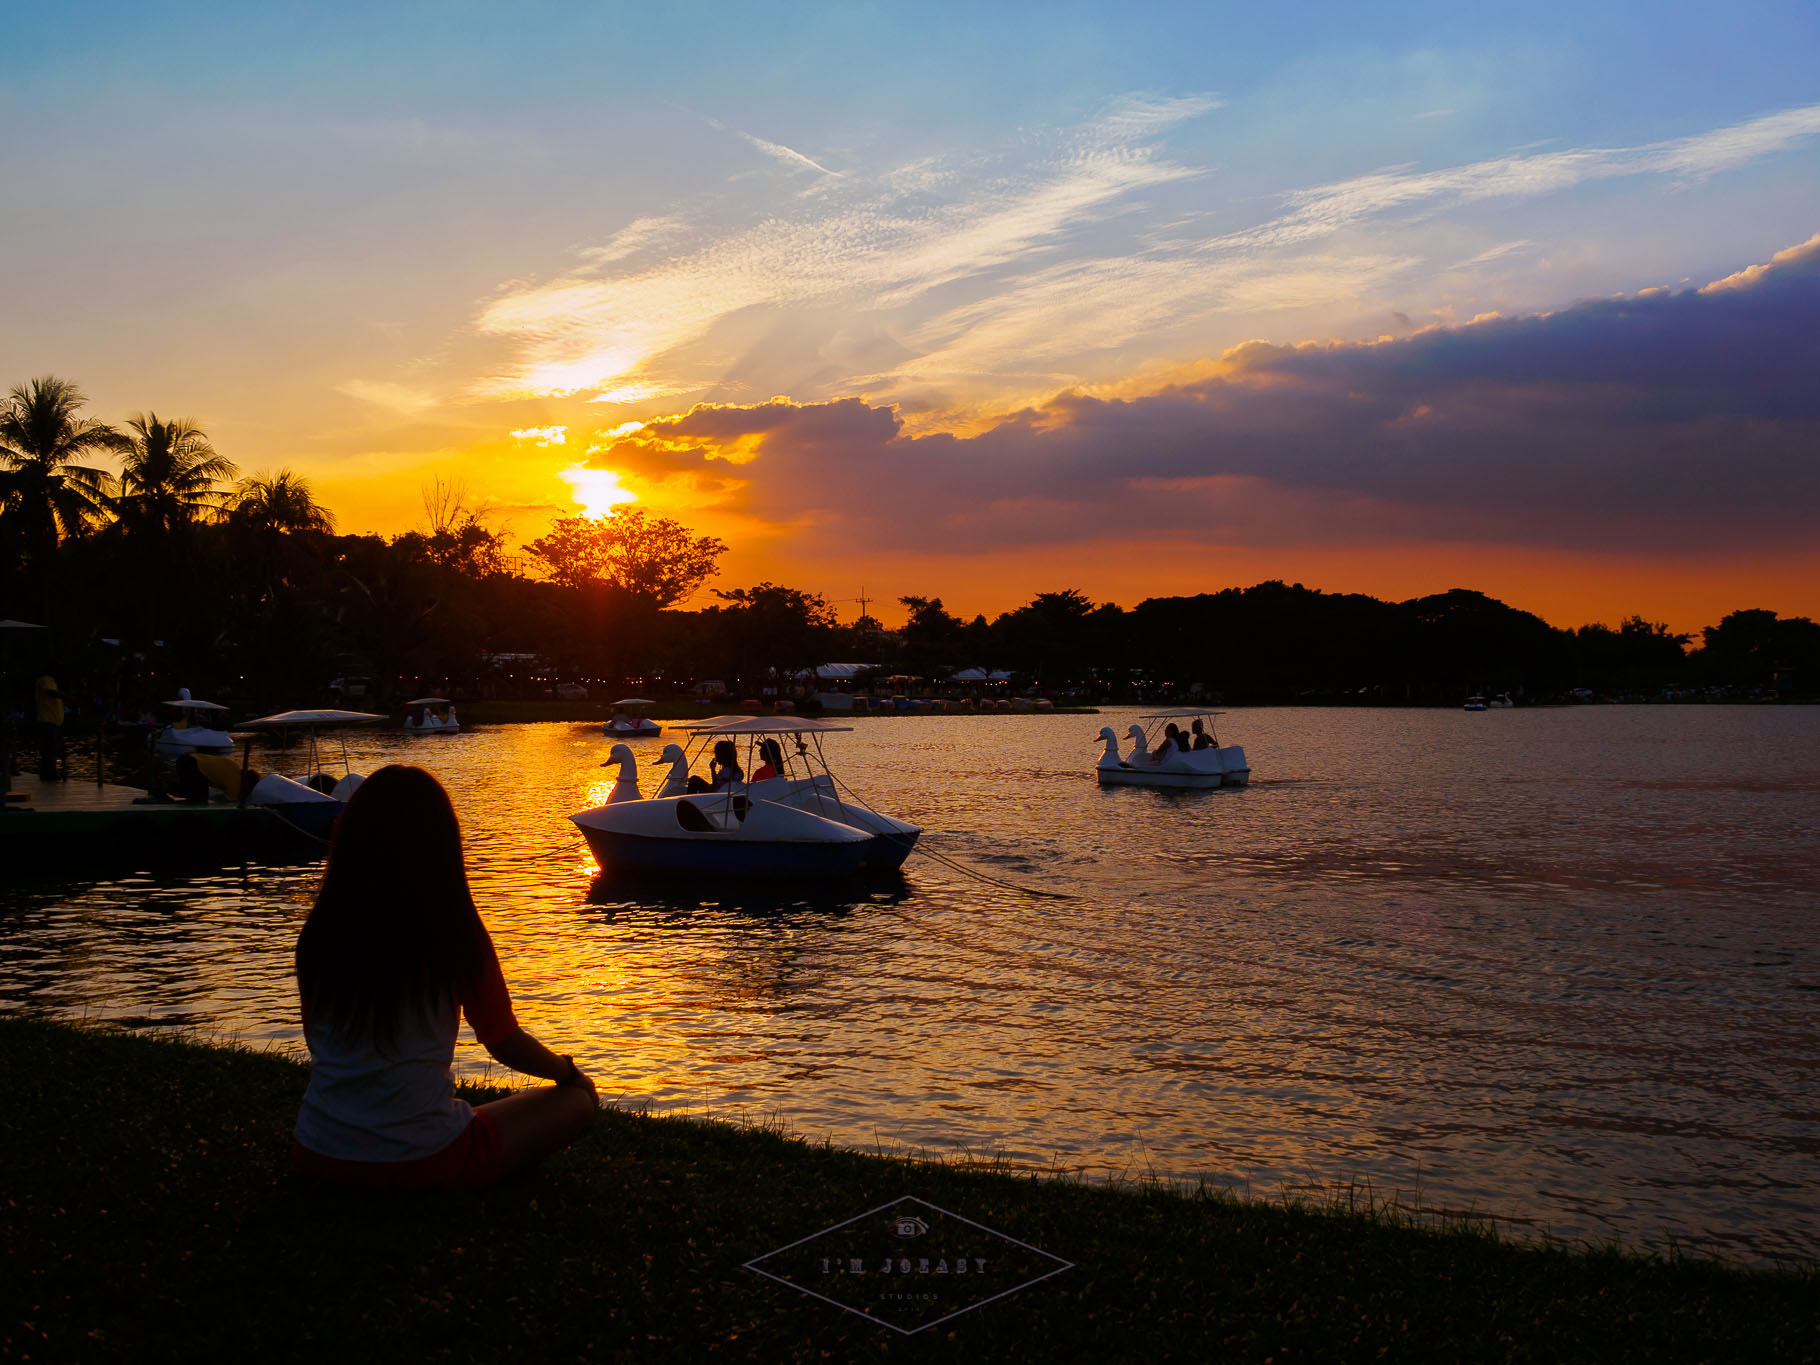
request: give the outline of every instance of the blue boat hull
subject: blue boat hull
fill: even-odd
[[[306,833],[325,840],[330,838],[336,820],[347,804],[342,801],[279,803],[264,807],[289,825]]]
[[[602,870],[643,870],[700,874],[775,877],[828,877],[854,875],[867,866],[873,841],[846,843],[770,842],[751,840],[673,839],[612,833],[583,827],[583,834]]]
[[[920,835],[920,830],[900,834],[896,833],[880,834],[862,846],[864,853],[864,866],[867,870],[888,871],[899,869],[906,860]]]

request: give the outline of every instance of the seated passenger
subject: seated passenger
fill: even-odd
[[[783,769],[783,757],[780,744],[772,738],[760,741],[759,754],[763,761],[761,766],[754,772],[751,781],[755,783],[764,781],[780,776]]]
[[[729,789],[743,780],[743,772],[737,761],[737,747],[733,740],[723,739],[715,743],[709,778],[705,780],[695,774],[689,778],[688,789],[691,794],[696,794]]]
[[[1197,751],[1216,747],[1213,739],[1205,731],[1202,720],[1197,719],[1192,722],[1191,728],[1193,735],[1192,750]]]
[[[1161,763],[1176,753],[1186,751],[1188,747],[1186,738],[1177,725],[1172,722],[1167,725],[1162,739],[1157,748],[1151,756],[1153,762]]]

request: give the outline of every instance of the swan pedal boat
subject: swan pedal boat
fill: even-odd
[[[154,753],[161,758],[175,759],[185,754],[231,755],[235,746],[232,734],[211,728],[207,722],[226,712],[228,708],[221,704],[193,699],[188,688],[181,688],[177,699],[163,704],[181,712],[181,722],[165,726],[154,734],[151,742]]]
[[[793,737],[795,745],[777,776],[758,782],[742,782],[713,792],[687,793],[689,754],[678,744],[668,744],[654,765],[669,769],[656,797],[645,799],[638,790],[636,762],[628,745],[616,743],[605,766],[618,766],[618,777],[607,805],[571,815],[603,869],[637,869],[684,873],[803,877],[836,876],[900,868],[920,835],[920,827],[891,818],[842,796],[821,754],[821,734],[851,729],[802,718],[725,716],[689,727],[701,742],[698,752],[719,738],[749,739],[748,772],[760,761],[755,748],[760,737]]]
[[[337,779],[322,771],[318,737],[323,729],[378,723],[386,719],[384,715],[332,709],[290,711],[245,722],[235,730],[245,732],[242,769],[250,767],[251,733],[302,729],[309,735],[306,768],[313,775],[305,782],[274,773],[263,774],[246,797],[245,803],[264,807],[300,830],[326,840],[348,800],[365,778],[352,772],[348,759],[344,734],[340,736],[341,777]]]
[[[1100,785],[1123,785],[1194,789],[1248,786],[1251,771],[1242,746],[1219,746],[1214,727],[1214,718],[1223,713],[1201,708],[1175,708],[1139,717],[1145,724],[1132,724],[1127,731],[1133,747],[1127,756],[1120,755],[1118,734],[1109,726],[1101,729],[1099,737],[1105,748],[1095,770]],[[1166,754],[1160,763],[1151,757],[1168,722],[1204,720],[1206,733],[1214,739],[1214,747]]]
[[[447,698],[427,697],[409,700],[405,704],[407,715],[402,726],[404,733],[416,735],[456,733],[461,728],[452,702]]]
[[[662,727],[654,721],[641,714],[641,710],[656,704],[649,699],[635,698],[625,698],[614,703],[615,715],[603,724],[603,733],[610,738],[631,738],[652,737],[662,733]]]

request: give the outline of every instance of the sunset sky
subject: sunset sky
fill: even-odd
[[[50,372],[82,384],[98,417],[192,416],[245,472],[286,464],[306,474],[348,531],[399,532],[422,519],[421,488],[452,477],[522,541],[552,517],[627,496],[732,543],[719,586],[778,580],[837,600],[938,594],[960,614],[995,613],[1063,586],[1125,603],[1276,578],[1395,598],[1471,585],[1567,626],[1637,612],[1691,630],[1743,605],[1820,616],[1820,5],[1694,5],[1393,5],[90,5],[22,7],[10,14],[0,106],[0,386]]]

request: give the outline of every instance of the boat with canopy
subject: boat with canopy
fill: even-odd
[[[222,704],[194,699],[187,688],[181,688],[177,699],[162,704],[179,712],[179,720],[158,730],[151,739],[152,749],[159,757],[173,759],[189,754],[232,755],[235,745],[231,733],[214,728],[213,723],[226,714],[228,708]]]
[[[353,772],[348,758],[345,731],[350,726],[376,724],[387,719],[383,715],[337,709],[292,710],[248,721],[235,727],[243,742],[240,786],[243,804],[260,805],[307,833],[326,840],[345,803],[365,778]],[[302,731],[306,737],[305,776],[300,780],[273,773],[261,775],[249,783],[251,742],[256,733]],[[340,777],[324,769],[322,732],[333,730],[339,743]]]
[[[405,703],[407,714],[402,727],[406,733],[416,735],[453,733],[459,731],[460,725],[453,704],[447,697],[424,697],[410,700]]]
[[[608,804],[571,816],[604,869],[631,868],[669,872],[781,876],[823,876],[900,867],[922,830],[873,810],[842,789],[827,766],[820,737],[852,728],[798,717],[722,716],[689,725],[690,748],[669,744],[654,765],[669,769],[658,796],[646,800],[637,795],[636,769],[629,749],[617,745],[607,764],[619,766],[620,779]],[[740,776],[712,789],[688,791],[690,760],[723,741],[746,747]]]
[[[656,704],[652,700],[640,698],[625,698],[614,702],[615,714],[603,724],[603,731],[607,737],[618,739],[656,736],[662,732],[662,727],[643,714],[643,710]]]
[[[1099,785],[1124,785],[1198,789],[1248,785],[1251,771],[1242,746],[1221,746],[1215,734],[1214,719],[1224,713],[1200,707],[1179,707],[1140,716],[1141,724],[1133,724],[1127,729],[1132,749],[1121,756],[1117,732],[1110,726],[1101,728],[1099,737],[1105,748],[1095,770]],[[1201,747],[1184,750],[1167,739],[1170,727],[1187,734],[1204,734],[1208,742]]]

